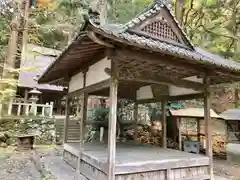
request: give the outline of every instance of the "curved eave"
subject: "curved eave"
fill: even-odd
[[[120,33],[120,34],[112,32],[108,30],[92,26],[92,29],[97,33],[105,38],[107,38],[114,42],[125,44],[127,45],[136,47],[147,50],[150,52],[160,53],[177,57],[186,60],[185,63],[193,64],[202,66],[206,68],[207,69],[215,69],[226,74],[230,74],[239,78],[240,81],[240,64],[234,62],[230,60],[225,60],[226,64],[230,63],[228,64],[230,65],[223,65],[219,63],[217,59],[210,59],[202,54],[199,53],[193,50],[193,51],[177,47],[173,45],[157,41],[153,39],[142,37],[135,35],[130,35],[131,38],[140,38],[138,39],[127,39],[125,33]],[[235,64],[232,67],[231,64]]]
[[[78,43],[79,39],[80,41],[82,37],[83,38],[86,33],[87,32],[82,32],[82,33],[78,35],[76,39],[70,44],[67,46],[56,60],[50,64],[50,65],[46,70],[40,77],[38,80],[38,83],[42,84],[44,83],[48,83],[48,81],[46,80],[51,70],[52,69],[53,69],[55,65],[56,67],[63,57],[66,56],[66,55],[71,49],[74,45]]]
[[[60,63],[61,59],[63,59],[66,55],[75,45],[81,41],[86,34],[86,31],[85,31],[88,26],[89,22],[88,18],[84,16],[85,21],[84,22],[83,26],[80,28],[80,32],[75,38],[72,43],[67,46],[55,61],[50,64],[49,66],[41,76],[38,80],[38,83],[41,84],[47,83],[51,84],[47,78],[51,72],[52,69]],[[52,84],[59,85],[64,85],[66,86],[68,81],[62,80]],[[61,79],[63,79],[62,77]]]

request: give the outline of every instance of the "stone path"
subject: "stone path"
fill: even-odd
[[[215,180],[234,180],[236,179],[231,179],[223,177],[217,176],[215,176]]]
[[[67,164],[62,160],[61,156],[54,156],[52,157],[45,157],[41,158],[41,163],[43,163],[46,170],[52,173],[57,179],[58,180],[77,180],[76,174],[77,176],[77,174],[73,168]]]
[[[0,159],[0,180],[42,180],[42,176],[40,172],[36,169],[34,164],[29,158],[12,156],[1,156]]]

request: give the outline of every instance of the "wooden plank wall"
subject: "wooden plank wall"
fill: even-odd
[[[208,166],[191,167],[190,165],[190,167],[174,169],[165,169],[165,168],[154,171],[150,171],[126,174],[116,174],[116,180],[130,180],[128,179],[135,180],[204,180],[209,179],[208,168]],[[107,179],[106,175],[107,174],[98,168],[82,160],[81,161],[81,174],[88,178],[90,180],[105,180]],[[76,169],[77,165],[76,165],[78,160],[76,155],[73,155],[72,153],[65,150],[63,156],[64,160],[75,169]]]
[[[79,142],[80,140],[80,128],[79,121],[75,120],[69,120],[68,125],[68,136],[67,138],[69,142],[76,142],[74,141]],[[56,134],[57,138],[57,142],[61,142],[63,141],[64,133],[64,118],[62,119],[56,119],[55,122]]]

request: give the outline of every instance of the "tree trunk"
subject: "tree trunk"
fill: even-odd
[[[233,8],[232,15],[232,19],[231,17],[232,21],[232,34],[235,36],[233,37],[237,37],[238,33],[238,29],[237,25],[238,27],[237,20],[237,5],[239,2],[239,0],[234,0],[233,3],[232,10]],[[238,40],[234,39],[233,38],[234,43],[233,41],[234,49],[234,55],[233,59],[237,61],[238,59],[238,42],[239,44]],[[234,91],[235,99],[234,98],[235,102],[235,108],[238,108],[239,99],[238,92],[238,88],[236,87]]]
[[[177,122],[174,118],[170,117],[169,117],[167,121],[167,137],[173,140],[174,141],[178,140],[177,139],[178,133],[178,129]],[[185,6],[186,1],[184,0],[176,0],[175,5],[175,14],[178,21],[181,26],[183,25],[183,20],[184,16]]]
[[[181,26],[183,25],[183,21],[185,8],[186,0],[176,0],[175,5],[175,15],[178,21],[178,22],[180,25]]]
[[[0,103],[4,100],[5,96],[5,92],[9,85],[7,82],[3,82],[6,80],[6,81],[11,80],[14,78],[13,74],[11,71],[11,69],[15,68],[15,61],[17,53],[18,32],[19,26],[19,22],[20,14],[19,9],[16,8],[12,18],[11,25],[10,23],[11,31],[9,40],[8,45],[7,57],[4,63],[3,71],[2,76],[2,81],[0,87],[0,95],[1,93],[0,99]]]

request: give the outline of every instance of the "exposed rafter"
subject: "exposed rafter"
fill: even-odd
[[[121,76],[120,75],[119,80],[128,81],[142,82],[143,83],[156,84],[163,85],[161,84],[169,85],[173,85],[179,87],[192,89],[198,91],[202,91],[203,89],[203,84],[196,82],[191,81],[183,79],[175,79],[169,78],[162,76],[152,75],[148,72],[137,73],[140,75],[133,77],[135,76]],[[108,74],[112,71],[108,68],[106,68],[105,71]],[[119,74],[123,74],[125,73],[121,73]]]
[[[160,102],[162,100],[174,101],[183,100],[200,99],[203,99],[204,95],[204,93],[199,93],[197,94],[182,95],[176,96],[162,96],[158,97],[155,99],[149,99],[137,100],[137,103],[141,104],[148,103]]]
[[[137,51],[132,51],[124,49],[116,49],[118,50],[114,51],[114,56],[117,58],[122,59],[126,59],[141,60],[158,63],[165,63],[170,65],[168,66],[174,66],[179,68],[179,67],[196,72],[198,75],[200,74],[204,75],[204,73],[207,70],[202,67],[196,66],[193,64],[185,63],[180,61],[180,59],[179,58],[176,62],[174,59],[174,58],[170,60],[166,55],[164,56],[157,55],[153,54],[149,54],[144,52]]]
[[[90,32],[87,32],[88,37],[94,41],[94,42],[107,47],[113,48],[114,46],[111,44],[105,41],[104,41],[97,37],[96,33],[92,31],[88,31]]]

